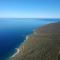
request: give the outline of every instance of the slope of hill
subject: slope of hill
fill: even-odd
[[[59,60],[60,58],[60,23],[52,23],[47,25],[46,25],[40,28],[36,29],[36,31],[35,31],[29,36],[27,40],[25,40],[19,48],[19,50],[20,50],[18,54],[15,54],[17,55],[12,58],[8,60]]]

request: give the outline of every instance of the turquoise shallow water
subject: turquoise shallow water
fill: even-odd
[[[14,19],[16,18],[12,19],[5,19],[7,18],[3,19],[4,18],[0,19],[0,60],[6,60],[4,59],[10,56],[17,51],[14,49],[17,48],[19,46],[20,46],[21,43],[25,40],[26,36],[27,35],[31,34],[33,31],[34,30],[37,28],[47,24],[56,22],[60,22],[60,19]]]

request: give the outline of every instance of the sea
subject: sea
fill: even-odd
[[[15,53],[16,53],[16,48],[17,48],[23,43],[26,38],[27,35],[32,34],[32,32],[38,28],[47,24],[52,23],[60,22],[60,19],[46,19],[32,18],[0,18],[0,60],[6,60],[10,57]]]

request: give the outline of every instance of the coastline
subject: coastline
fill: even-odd
[[[12,58],[16,56],[19,52],[20,51],[19,48],[16,48],[16,53],[15,53],[10,57]]]
[[[37,30],[36,32],[40,33],[38,34],[38,35],[35,33],[32,35],[33,37],[32,38],[34,38],[34,39],[32,39],[32,40],[28,38],[30,37],[30,35],[26,36],[26,40],[24,40],[24,42],[21,44],[21,46],[19,47],[19,50],[20,50],[19,54],[18,55],[15,55],[15,57],[13,56],[14,58],[12,58],[12,60],[28,60],[28,59],[31,60],[32,59],[33,60],[36,59],[37,60],[37,58],[39,58],[38,60],[40,60],[42,58],[42,60],[46,60],[47,57],[47,60],[49,59],[49,60],[54,60],[57,59],[57,56],[60,54],[59,47],[56,46],[59,46],[59,44],[58,44],[60,41],[59,39],[60,37],[59,37],[59,33],[60,32],[58,28],[60,27],[60,24],[59,23],[49,24],[40,28],[39,30]],[[49,30],[47,32],[45,30]],[[39,35],[39,34],[43,34],[43,35]],[[23,51],[21,49],[24,48]],[[56,35],[55,35],[55,32],[56,32]],[[29,41],[26,41],[26,40],[29,40]],[[56,42],[56,40],[59,40]],[[50,27],[52,27],[51,29]],[[54,37],[56,37],[56,39]],[[38,38],[38,40],[36,38]],[[51,40],[50,38],[52,38]],[[35,40],[35,42],[33,40]],[[31,43],[33,44],[31,45]],[[20,52],[22,52],[21,54]],[[40,54],[40,52],[42,53]],[[42,54],[44,55],[42,56]],[[32,58],[32,56],[34,57]],[[31,59],[29,59],[30,57]],[[52,35],[49,35],[52,34]],[[55,29],[55,28],[57,28]],[[48,33],[50,33],[48,34]],[[37,44],[39,44],[37,45]],[[24,45],[22,46],[22,45]],[[42,49],[44,49],[42,50]],[[49,50],[49,49],[51,49]],[[43,52],[45,52],[43,53]],[[48,52],[46,53],[46,52]],[[50,54],[48,55],[48,54]],[[52,57],[52,56],[54,56]],[[25,57],[23,58],[23,57]],[[37,57],[35,58],[35,57]],[[56,29],[57,29],[57,30]],[[57,33],[58,33],[58,34]],[[36,35],[35,35],[36,34]],[[54,36],[53,35],[54,35]],[[30,40],[31,40],[31,41]],[[37,55],[36,54],[37,54]]]
[[[11,56],[10,56],[8,60],[13,58],[20,52],[20,48],[23,44],[23,41],[21,45],[20,44],[18,48],[14,48],[16,49],[16,52]],[[26,35],[24,42],[27,40],[28,40],[29,36],[30,35]]]

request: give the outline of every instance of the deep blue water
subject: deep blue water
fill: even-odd
[[[26,35],[30,34],[34,31],[33,30],[46,24],[52,23],[55,22],[60,22],[60,19],[14,19],[16,18],[12,19],[5,19],[7,18],[3,19],[1,17],[0,22],[0,60],[5,60],[6,57],[11,55],[12,54],[13,54],[15,48],[19,46],[25,39]]]

